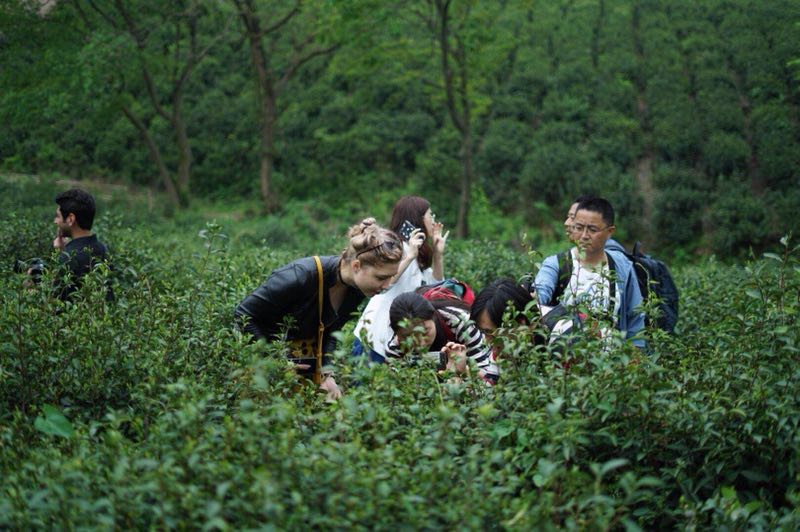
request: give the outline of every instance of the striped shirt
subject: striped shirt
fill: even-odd
[[[476,324],[469,319],[469,312],[460,308],[447,306],[435,311],[440,319],[434,316],[437,332],[436,339],[430,347],[431,351],[438,351],[449,341],[453,341],[466,347],[467,351],[467,357],[473,360],[478,368],[483,371],[488,381],[496,381],[499,375],[499,369],[493,356],[491,346],[484,341],[484,336]],[[395,335],[387,346],[387,355],[396,358],[401,358],[403,355]],[[442,329],[445,325],[452,333],[453,340],[448,340],[449,335]]]

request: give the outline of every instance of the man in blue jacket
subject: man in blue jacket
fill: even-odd
[[[631,262],[618,250],[605,247],[615,230],[613,206],[603,198],[591,197],[579,203],[568,231],[570,238],[577,245],[564,254],[550,256],[545,259],[535,279],[535,290],[541,304],[552,306],[559,304],[589,310],[591,314],[608,319],[637,346],[645,347],[643,338],[634,338],[644,327],[644,314],[639,308],[642,302],[642,298]]]

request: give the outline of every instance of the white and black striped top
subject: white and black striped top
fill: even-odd
[[[499,375],[499,370],[492,354],[492,349],[484,340],[483,334],[474,322],[470,321],[468,311],[456,307],[446,306],[435,311],[441,319],[434,317],[437,333],[435,341],[430,347],[430,351],[438,351],[449,341],[465,345],[467,349],[467,356],[474,361],[478,368],[482,370],[490,380],[496,380]],[[387,346],[387,355],[394,358],[401,358],[403,355],[395,335]],[[450,329],[455,340],[449,340],[446,332],[442,330],[443,324]]]

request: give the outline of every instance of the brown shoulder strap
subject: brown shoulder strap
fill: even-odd
[[[317,384],[321,384],[321,374],[323,347],[323,338],[325,326],[323,320],[323,302],[324,298],[323,285],[323,271],[321,261],[319,256],[314,256],[318,275],[318,319],[319,319],[316,350],[316,355],[317,363],[313,378],[313,381]]]

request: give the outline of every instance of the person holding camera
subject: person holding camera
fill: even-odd
[[[406,292],[395,298],[391,305],[389,314],[390,326],[394,334],[387,346],[387,355],[394,358],[402,358],[414,351],[427,351],[441,354],[441,365],[459,374],[466,373],[468,359],[472,359],[478,368],[478,376],[489,384],[497,383],[499,372],[491,348],[485,341],[483,333],[470,318],[470,306],[463,301],[455,299],[440,299],[428,300],[416,292]]]
[[[239,328],[258,339],[287,341],[298,372],[310,378],[333,399],[340,398],[341,392],[334,378],[328,358],[337,345],[333,333],[341,329],[365,297],[372,297],[386,289],[397,273],[402,256],[402,243],[396,234],[376,224],[374,218],[367,218],[349,229],[349,243],[340,256],[316,256],[299,259],[273,271],[267,280],[239,304],[235,311],[235,320]]]
[[[66,283],[61,275],[57,276],[55,282],[55,295],[62,300],[66,300],[81,287],[83,278],[97,265],[109,260],[108,247],[91,232],[96,210],[94,198],[88,192],[75,188],[58,194],[55,199],[57,205],[54,220],[57,230],[53,243],[54,248],[60,251],[58,258],[59,265],[68,270],[68,279]],[[34,279],[41,275],[44,265],[42,261],[35,261],[28,273]],[[106,300],[113,300],[113,289],[108,284],[106,294]]]
[[[389,309],[393,301],[398,295],[415,289],[425,284],[430,284],[444,279],[444,252],[448,233],[443,234],[443,225],[436,222],[429,201],[419,196],[406,196],[399,199],[393,209],[390,225],[390,229],[399,235],[403,241],[403,258],[391,286],[387,291],[372,298],[360,317],[354,332],[355,338],[352,352],[354,356],[367,356],[371,362],[381,363],[385,362],[387,345],[393,334],[389,322]]]

